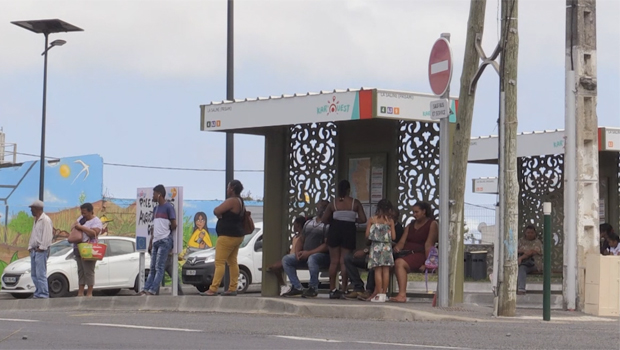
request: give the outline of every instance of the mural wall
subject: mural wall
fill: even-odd
[[[96,215],[100,217],[105,226],[101,234],[134,237],[136,220],[136,199],[103,198],[103,159],[98,155],[86,155],[84,156],[63,158],[56,162],[46,164],[45,173],[44,210],[54,223],[54,241],[65,239],[69,234],[71,224],[80,216],[80,205],[86,202],[92,203]],[[8,263],[28,255],[27,247],[33,223],[33,219],[28,206],[38,197],[39,179],[39,161],[34,161],[8,167],[0,167],[0,275]],[[184,226],[184,248],[204,249],[214,245],[218,239],[215,233],[216,218],[212,215],[213,209],[222,202],[217,200],[185,200],[183,204],[184,214],[179,223]],[[257,223],[262,220],[262,202],[249,202],[245,202]],[[136,184],[136,188],[152,185],[141,183]],[[210,239],[197,239],[205,236]]]
[[[96,205],[101,199],[103,183],[103,159],[98,155],[87,155],[83,156],[63,158],[55,162],[47,163],[45,167],[45,189],[44,193],[45,211],[54,222],[54,236],[55,240],[68,236],[67,231],[79,215],[79,207],[82,203],[91,202]],[[0,230],[0,272],[9,262],[28,255],[27,248],[33,221],[29,206],[38,197],[39,183],[39,161],[31,161],[15,166],[0,168],[0,211],[2,226]]]

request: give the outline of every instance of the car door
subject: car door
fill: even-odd
[[[262,272],[263,252],[262,248],[263,238],[262,231],[258,233],[256,238],[252,244],[253,255],[253,259],[254,265],[253,263],[254,270],[250,272],[252,272],[253,278],[252,283],[261,283],[262,279]]]
[[[128,288],[133,286],[139,269],[139,253],[135,251],[135,243],[129,240],[111,239],[108,244],[109,256],[108,255],[109,265],[110,287],[119,288]]]
[[[103,259],[96,262],[95,269],[95,288],[99,289],[108,287],[110,283],[109,278],[109,245],[106,249],[106,252]],[[100,243],[107,244],[107,241],[100,240]]]

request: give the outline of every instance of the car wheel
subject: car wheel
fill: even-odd
[[[242,269],[239,269],[239,273],[237,291],[239,293],[245,293],[249,287],[250,281],[249,273]]]
[[[107,296],[114,296],[118,294],[121,290],[119,289],[109,289],[105,290],[102,290],[102,293]]]
[[[67,279],[63,275],[59,274],[54,274],[48,278],[48,283],[49,295],[51,298],[62,297],[67,296],[69,292],[69,287]]]
[[[17,299],[26,299],[32,296],[34,294],[30,293],[11,293],[12,296]]]
[[[209,288],[209,286],[201,285],[195,285],[196,289],[200,292],[202,293],[207,291]]]

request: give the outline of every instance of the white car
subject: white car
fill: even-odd
[[[135,238],[104,236],[99,238],[99,242],[107,245],[106,253],[103,259],[96,262],[95,273],[95,283],[94,290],[102,290],[105,295],[116,295],[122,289],[134,289],[137,293],[139,277],[139,254],[135,248]],[[72,244],[64,240],[55,243],[50,247],[47,265],[47,274],[50,297],[62,297],[78,290],[78,283],[77,264],[74,257]],[[9,293],[16,298],[28,298],[34,293],[35,288],[31,278],[31,257],[25,257],[10,264],[5,268],[1,278],[2,284],[1,293]],[[145,253],[145,266],[150,266],[150,256]]]
[[[237,259],[239,267],[239,274],[237,291],[241,293],[245,292],[251,284],[260,284],[262,281],[262,261],[263,257],[262,250],[263,236],[262,221],[255,224],[255,231],[251,234],[245,235],[239,250]],[[211,284],[215,269],[215,248],[210,248],[191,253],[186,257],[186,261],[182,268],[182,283],[194,285],[201,292],[205,292]],[[308,283],[310,276],[307,270],[298,270],[298,277],[302,283]],[[328,274],[322,271],[318,280],[323,283],[329,283]]]

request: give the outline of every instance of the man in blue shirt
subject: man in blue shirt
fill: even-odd
[[[165,200],[166,190],[163,185],[156,185],[153,190],[153,201],[156,205],[153,212],[153,216],[151,238],[148,249],[151,256],[151,263],[149,275],[145,283],[144,288],[140,293],[141,296],[150,295],[156,295],[163,279],[168,255],[174,244],[172,233],[176,230],[177,225],[174,207]]]

